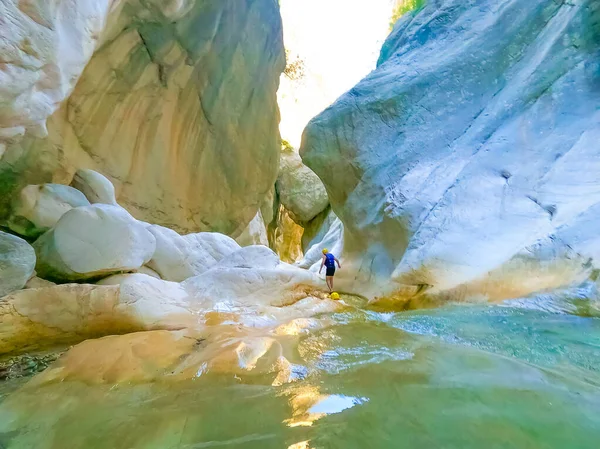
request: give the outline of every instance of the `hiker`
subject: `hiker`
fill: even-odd
[[[333,279],[336,270],[335,265],[337,262],[338,268],[342,268],[341,267],[339,260],[325,248],[322,251],[323,253],[321,266],[319,272],[320,275],[324,265],[326,268],[326,282],[329,289],[330,293],[333,292]]]

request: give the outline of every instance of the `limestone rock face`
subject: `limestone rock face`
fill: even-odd
[[[13,291],[23,288],[29,279],[33,275],[36,262],[36,258],[34,250],[25,240],[7,233],[0,231],[0,298]]]
[[[69,183],[74,172],[80,168],[96,169],[114,182],[118,202],[138,219],[167,226],[180,232],[217,231],[229,234],[241,232],[256,214],[264,197],[275,183],[279,157],[278,111],[276,93],[284,62],[281,21],[277,2],[270,0],[224,0],[154,1],[122,0],[110,15],[99,45],[71,95],[48,122],[48,138],[28,138],[8,146],[0,165],[0,198],[4,199],[28,184],[48,182]],[[0,221],[7,210],[0,199]],[[79,36],[71,35],[74,47],[79,45]]]
[[[58,184],[28,185],[13,202],[11,216],[8,223],[11,230],[28,237],[37,237],[52,228],[65,213],[76,207],[87,206],[91,204],[80,191],[70,187]]]
[[[268,241],[266,226],[260,209],[255,217],[248,225],[241,235],[236,238],[236,242],[242,246],[257,245],[263,245],[268,246],[269,242]]]
[[[97,204],[73,209],[65,214],[58,222],[55,227],[37,240],[34,245],[38,259],[36,268],[41,278],[65,281],[72,281],[90,279],[109,275],[114,272],[136,270],[150,260],[156,249],[156,238],[146,228],[123,209],[115,206]]]
[[[343,253],[344,247],[344,226],[340,220],[332,213],[334,220],[330,223],[326,221],[323,225],[324,229],[319,231],[316,237],[311,243],[306,251],[302,260],[298,262],[298,266],[305,268],[319,269],[322,257],[322,250],[326,248],[338,258]],[[338,280],[340,275],[344,272],[338,274]]]
[[[0,304],[0,354],[23,351],[29,349],[50,346],[57,343],[76,343],[88,338],[146,330],[179,328],[190,326],[194,321],[192,314],[178,304],[182,291],[178,290],[178,284],[169,284],[141,274],[135,274],[133,280],[125,285],[102,285],[68,284],[49,287],[23,290],[5,297]],[[159,289],[153,281],[161,284]]]
[[[19,139],[26,134],[38,136],[46,136],[46,120],[68,96],[93,53],[98,38],[105,25],[106,19],[114,0],[103,0],[83,2],[71,0],[60,0],[49,2],[7,0],[0,3],[0,59],[3,63],[0,67],[0,160],[6,149],[6,145]]]
[[[277,192],[281,203],[289,212],[291,217],[298,223],[303,223],[308,222],[321,212],[326,209],[329,204],[329,200],[324,185],[315,173],[309,168],[303,164],[299,155],[294,150],[284,150],[281,156],[280,169],[276,185]]]
[[[377,69],[310,123],[305,132],[301,152],[304,162],[325,181],[332,207],[345,226],[344,255],[356,271],[355,289],[384,295],[396,292],[454,292],[450,297],[481,293],[489,297],[504,298],[567,284],[584,278],[600,256],[600,235],[595,224],[600,220],[600,59],[600,2],[589,0],[568,3],[543,0],[522,2],[487,0],[474,4],[458,0],[428,1],[418,13],[402,17],[384,45]]]
[[[117,205],[114,186],[108,179],[101,174],[95,171],[87,169],[79,169],[75,174],[71,183],[71,186],[83,193],[90,203],[94,204],[98,203],[114,205]]]
[[[154,270],[165,280],[179,282],[200,274],[209,269],[224,257],[240,249],[240,245],[226,235],[215,233],[199,233],[182,236],[170,229],[155,225],[147,228],[154,236],[156,240],[156,251],[147,265]]]

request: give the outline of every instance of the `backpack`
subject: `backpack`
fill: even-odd
[[[326,268],[335,268],[335,258],[333,254],[329,253],[327,253],[326,256],[325,264]]]

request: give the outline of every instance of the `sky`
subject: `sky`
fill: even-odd
[[[281,113],[280,130],[283,138],[297,148],[300,144],[301,134],[308,121],[328,106],[342,94],[351,88],[374,68],[382,45],[388,34],[393,0],[280,0],[284,29],[284,42],[292,58],[299,56],[305,63],[305,76],[300,81],[291,81],[283,75],[278,96]]]

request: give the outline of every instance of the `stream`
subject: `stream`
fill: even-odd
[[[451,305],[442,308],[403,312],[388,312],[362,308],[353,308],[319,317],[329,323],[321,328],[283,338],[284,355],[291,363],[290,381],[279,384],[265,373],[243,378],[206,372],[191,380],[173,383],[157,382],[109,385],[69,380],[23,389],[25,378],[0,383],[0,447],[8,449],[155,449],[250,448],[318,449],[335,448],[434,448],[455,449],[527,448],[596,449],[600,440],[600,320],[596,301],[585,300],[577,290],[561,295],[545,296],[493,305]]]

